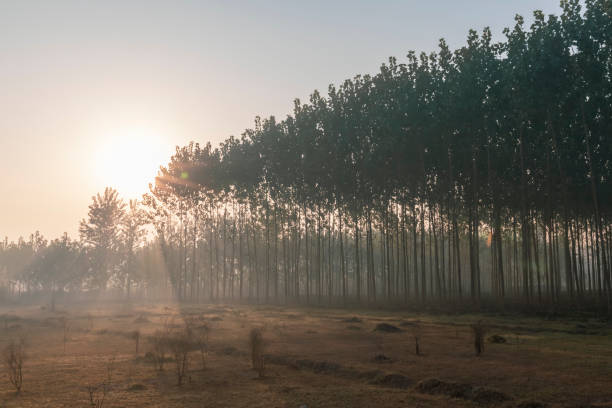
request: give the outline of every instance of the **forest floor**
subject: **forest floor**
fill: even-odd
[[[89,391],[103,383],[112,373],[101,407],[460,407],[487,406],[518,407],[612,407],[612,324],[596,320],[547,320],[513,316],[471,315],[437,315],[403,312],[231,305],[178,306],[141,304],[129,307],[93,306],[63,307],[54,312],[35,307],[0,307],[0,346],[4,347],[10,340],[22,337],[26,338],[27,356],[23,369],[23,389],[18,396],[9,381],[4,362],[0,366],[0,407],[92,407]],[[190,352],[188,378],[178,387],[174,361],[168,361],[160,373],[146,353],[151,351],[150,333],[165,326],[180,327],[184,316],[200,316],[210,324],[209,351],[204,369],[199,351]],[[260,327],[265,341],[265,375],[261,379],[252,368],[248,341],[250,329]],[[471,325],[481,319],[488,326],[485,352],[476,357]],[[397,333],[375,330],[382,322],[398,328]],[[138,356],[131,333],[138,329],[141,334]],[[102,386],[93,391],[94,403],[103,396]],[[491,343],[492,335],[502,336],[505,343]],[[415,335],[419,337],[420,355],[415,354]],[[64,346],[64,320],[68,328]]]

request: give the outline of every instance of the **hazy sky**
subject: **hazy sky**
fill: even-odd
[[[0,236],[16,239],[37,229],[52,238],[65,231],[76,237],[79,220],[85,216],[92,195],[108,185],[117,187],[123,196],[134,196],[146,191],[147,182],[155,176],[156,166],[169,158],[174,146],[193,141],[216,143],[251,126],[256,115],[284,117],[291,110],[294,97],[306,99],[313,89],[326,90],[328,85],[361,73],[374,73],[390,55],[402,59],[408,50],[435,51],[439,38],[444,37],[453,48],[463,45],[468,29],[490,26],[498,40],[502,38],[502,28],[512,25],[515,13],[529,17],[534,9],[558,14],[558,0],[512,0],[298,1],[120,1],[0,0]]]

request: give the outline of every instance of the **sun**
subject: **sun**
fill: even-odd
[[[103,184],[114,188],[126,199],[138,198],[148,191],[149,183],[153,182],[160,166],[165,165],[171,153],[159,135],[149,130],[141,129],[127,129],[125,130],[115,131],[103,137],[97,150],[95,164],[98,181]]]

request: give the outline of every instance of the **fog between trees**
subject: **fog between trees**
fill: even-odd
[[[468,305],[527,305],[534,307],[578,306],[605,313],[612,305],[612,185],[612,8],[610,0],[589,0],[581,7],[577,1],[564,1],[559,16],[546,16],[536,11],[533,25],[527,28],[519,16],[501,44],[492,42],[490,30],[470,31],[465,46],[451,51],[442,39],[437,54],[409,54],[402,60],[391,59],[374,75],[361,75],[329,88],[326,96],[315,91],[306,103],[296,99],[292,113],[284,119],[260,118],[238,138],[231,137],[218,146],[194,143],[178,148],[169,163],[162,167],[150,192],[137,202],[124,203],[112,188],[93,198],[87,219],[81,221],[79,241],[65,236],[48,242],[39,234],[0,246],[0,270],[4,275],[4,296],[12,298],[35,293],[72,293],[113,288],[123,296],[155,299],[170,295],[187,302],[229,301],[322,304],[400,305],[405,304]]]

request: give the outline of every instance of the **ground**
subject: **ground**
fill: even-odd
[[[376,311],[270,306],[218,305],[191,306],[135,304],[131,306],[59,306],[55,312],[39,307],[5,307],[0,310],[0,344],[3,348],[11,339],[26,338],[27,356],[23,369],[23,389],[18,395],[9,381],[4,364],[0,368],[0,407],[91,407],[89,390],[98,386],[93,395],[101,407],[447,407],[497,406],[510,407],[612,407],[612,324],[594,319],[572,320],[566,319],[550,320],[514,316],[421,314],[402,311]],[[204,369],[199,351],[190,352],[188,375],[183,385],[178,387],[174,361],[168,361],[160,373],[150,358],[152,346],[148,336],[161,327],[182,327],[185,315],[205,320],[210,327],[209,350]],[[265,343],[265,374],[261,379],[252,368],[248,340],[251,328],[261,328]],[[480,356],[475,355],[472,325],[480,320],[487,328],[485,350]],[[396,332],[374,330],[383,322],[401,330]],[[132,334],[135,329],[141,333],[138,356]],[[104,399],[101,385],[111,373],[111,381]],[[419,338],[420,355],[415,354],[415,336]],[[490,342],[493,335],[501,336],[503,343]],[[64,320],[68,328],[64,345]]]

